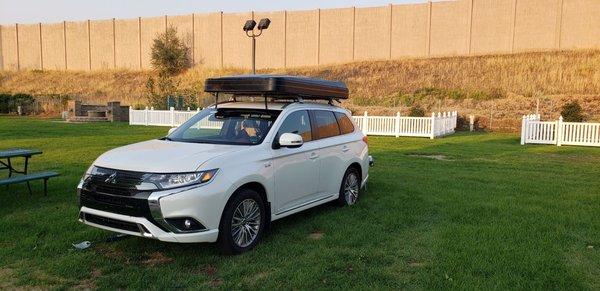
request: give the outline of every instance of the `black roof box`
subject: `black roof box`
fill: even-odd
[[[226,93],[240,95],[263,95],[275,98],[289,98],[300,97],[304,99],[347,99],[349,93],[348,89],[344,83],[339,81],[332,81],[298,76],[276,75],[241,75],[237,76],[232,76],[216,78],[208,78],[205,82],[205,92],[213,92]]]

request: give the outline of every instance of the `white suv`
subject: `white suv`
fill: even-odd
[[[112,231],[173,242],[218,242],[225,253],[239,253],[252,248],[261,238],[267,225],[272,221],[333,200],[342,205],[353,205],[357,200],[360,189],[366,185],[371,158],[368,154],[367,139],[353,122],[347,110],[331,105],[303,101],[298,98],[285,102],[280,102],[293,96],[288,94],[285,98],[273,98],[268,102],[240,102],[218,103],[202,111],[162,139],[142,142],[114,149],[101,155],[87,171],[78,187],[81,221],[89,225]],[[285,80],[314,80],[295,77],[276,77]],[[238,92],[221,88],[221,92],[235,93],[236,100],[240,99]],[[270,76],[254,76],[249,78],[274,79]],[[319,99],[314,93],[306,95]],[[261,87],[259,91],[272,92]],[[243,92],[255,95],[261,92]]]

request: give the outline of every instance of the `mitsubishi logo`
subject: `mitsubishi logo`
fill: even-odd
[[[114,173],[107,177],[104,182],[107,183],[116,184],[117,182],[117,172],[114,172]]]

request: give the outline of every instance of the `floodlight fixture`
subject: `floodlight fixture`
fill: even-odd
[[[247,20],[244,25],[243,28],[244,31],[247,32],[251,31],[255,28],[256,24],[257,23],[253,20]]]
[[[255,68],[255,59],[256,53],[255,55],[256,47],[256,37],[260,36],[262,34],[263,30],[266,30],[269,26],[271,22],[269,18],[264,18],[259,21],[258,27],[259,33],[257,34],[254,33],[254,27],[255,29],[257,23],[253,19],[251,20],[247,20],[244,25],[243,28],[247,36],[252,38],[252,71],[254,75],[256,71]]]
[[[261,19],[258,25],[258,29],[261,30],[267,29],[269,27],[270,23],[271,22],[269,18],[265,18]]]

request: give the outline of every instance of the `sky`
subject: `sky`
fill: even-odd
[[[325,0],[288,0],[266,1],[222,0],[218,1],[180,0],[36,0],[0,0],[0,24],[29,23],[46,23],[66,21],[74,21],[117,18],[128,18],[212,12],[222,11],[227,12],[296,10],[306,10],[319,8],[360,7],[381,6],[390,4],[417,3],[427,2],[424,0]]]

